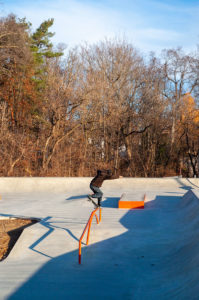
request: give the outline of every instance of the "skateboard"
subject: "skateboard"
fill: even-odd
[[[94,201],[90,195],[86,196],[88,197],[88,201],[91,201],[97,209],[98,206],[99,207],[97,203]]]

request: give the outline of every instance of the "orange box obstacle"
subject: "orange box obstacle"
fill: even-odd
[[[130,209],[137,208],[144,208],[144,201],[119,201],[118,206],[118,208]]]
[[[144,202],[145,199],[146,201],[146,195],[144,195],[144,201],[143,199],[143,201],[125,201],[121,199],[124,198],[124,194],[123,194],[120,199],[118,203],[118,208],[128,209],[143,208],[144,208]]]

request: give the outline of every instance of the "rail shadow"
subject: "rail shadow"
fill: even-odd
[[[29,247],[32,251],[37,252],[37,253],[47,257],[52,258],[52,257],[42,252],[37,250],[36,247],[46,238],[53,232],[56,228],[61,229],[67,232],[71,237],[77,241],[79,241],[79,240],[69,229],[59,226],[54,225],[54,224],[62,224],[66,222],[62,221],[60,222],[54,221],[50,222],[50,220],[53,218],[50,216],[47,217],[41,220],[40,224],[49,230],[44,234],[37,240],[31,245]]]

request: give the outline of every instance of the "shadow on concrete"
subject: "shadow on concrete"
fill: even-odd
[[[48,229],[48,231],[36,241],[28,248],[35,252],[47,257],[52,258],[52,257],[42,252],[35,249],[36,246],[42,242],[45,238],[51,234],[54,230],[50,224],[51,223],[47,221],[53,218],[49,216],[47,217],[46,218],[41,220],[40,224]]]
[[[118,208],[118,202],[120,198],[121,197],[106,197],[106,199],[102,201],[102,207],[117,208]]]
[[[102,201],[102,207],[117,208],[118,208],[118,202],[120,198],[121,197],[106,197],[106,199]],[[82,195],[72,196],[66,199],[68,201],[73,200],[73,201],[77,200],[81,200],[81,199],[85,201],[86,200],[88,200],[88,194],[84,195]]]
[[[153,208],[159,209],[160,208],[164,208],[166,210],[174,209],[179,203],[182,198],[183,194],[182,196],[167,196],[157,195],[155,199],[155,200],[150,201],[145,203],[144,208],[144,209]]]
[[[82,248],[82,265],[78,265],[78,250],[53,258],[42,267],[23,285],[11,295],[8,299],[25,299],[29,300],[42,299],[61,299],[74,300],[82,298],[83,299],[118,299],[118,287],[115,289],[113,288],[116,284],[122,287],[125,281],[125,273],[123,278],[121,278],[121,266],[124,267],[122,260],[119,259],[121,250],[116,248],[121,245],[128,236],[126,233],[116,237]],[[129,212],[122,222],[127,223],[129,218],[131,219],[132,212]],[[124,269],[132,268],[133,261],[128,263],[128,268]],[[110,251],[110,247],[114,250],[112,254]],[[133,270],[134,277],[136,276]]]
[[[190,184],[195,188],[199,188],[199,185],[197,185],[191,182],[191,181],[188,177],[187,180],[189,183]]]
[[[161,202],[161,207],[164,206],[169,208],[171,201],[173,206],[175,202],[177,203],[181,197],[181,196],[156,196],[156,199],[151,201],[145,202],[144,208],[147,209],[145,208],[157,207],[159,202],[160,204]],[[103,201],[102,202],[102,207],[114,208],[118,208],[118,203],[120,199],[120,197],[108,197]],[[137,210],[144,209],[142,208],[136,208],[138,209],[133,209],[134,211]],[[182,195],[183,197],[184,193],[182,193]],[[178,192],[177,194],[179,194]]]
[[[180,188],[185,190],[188,191],[192,189],[194,189],[195,184],[194,184],[187,178],[186,177],[187,183],[189,185],[185,185],[185,183],[179,178],[174,179],[182,186]],[[190,185],[191,183],[191,187]]]
[[[88,194],[86,194],[82,195],[72,196],[64,200],[79,200],[85,198],[87,199]]]
[[[7,218],[15,217],[16,219],[16,216],[12,214],[4,214],[0,213],[1,218],[2,217],[7,217],[5,218],[9,217]]]
[[[184,186],[180,187],[180,188],[186,191],[192,190],[193,188],[189,186]]]
[[[82,265],[78,265],[78,250],[64,254],[52,259],[46,263],[9,297],[8,300],[24,299],[29,300],[42,299],[65,299],[70,300],[83,299],[94,300],[109,299],[131,299],[138,300],[151,299],[155,300],[172,299],[191,299],[193,295],[198,295],[199,291],[198,278],[198,272],[193,273],[193,268],[188,267],[189,262],[193,260],[193,253],[198,253],[199,249],[199,243],[192,243],[190,249],[189,240],[183,239],[182,230],[182,224],[176,223],[176,213],[178,210],[178,203],[182,198],[179,196],[164,196],[158,195],[152,202],[146,203],[147,207],[155,208],[156,209],[129,210],[120,220],[121,225],[127,229],[127,231],[118,235],[82,248]],[[116,198],[107,199],[107,206],[113,201],[113,206],[117,200]],[[199,260],[194,259],[194,266],[199,265]],[[166,208],[169,207],[169,214]],[[98,227],[98,235],[100,228]],[[186,269],[185,273],[182,272]]]
[[[54,225],[52,224],[57,224],[61,223],[62,224],[66,222],[55,222],[57,221],[50,222],[49,220],[53,218],[49,216],[48,216],[40,222],[40,224],[48,229],[48,231],[32,244],[29,248],[30,249],[35,252],[42,255],[47,257],[52,258],[52,257],[42,252],[35,249],[39,244],[55,230],[55,228],[61,229],[67,232],[71,237],[77,241],[79,241],[79,240],[69,229]]]

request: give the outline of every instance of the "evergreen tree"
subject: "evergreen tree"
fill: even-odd
[[[46,68],[47,60],[51,58],[59,57],[63,55],[63,53],[62,52],[58,52],[53,50],[53,45],[50,41],[50,40],[54,35],[54,33],[50,32],[49,29],[53,24],[54,23],[54,19],[47,19],[49,20],[43,22],[36,30],[32,35],[31,38],[31,50],[33,54],[36,66],[36,70],[34,79],[37,84],[39,90],[45,87]]]

